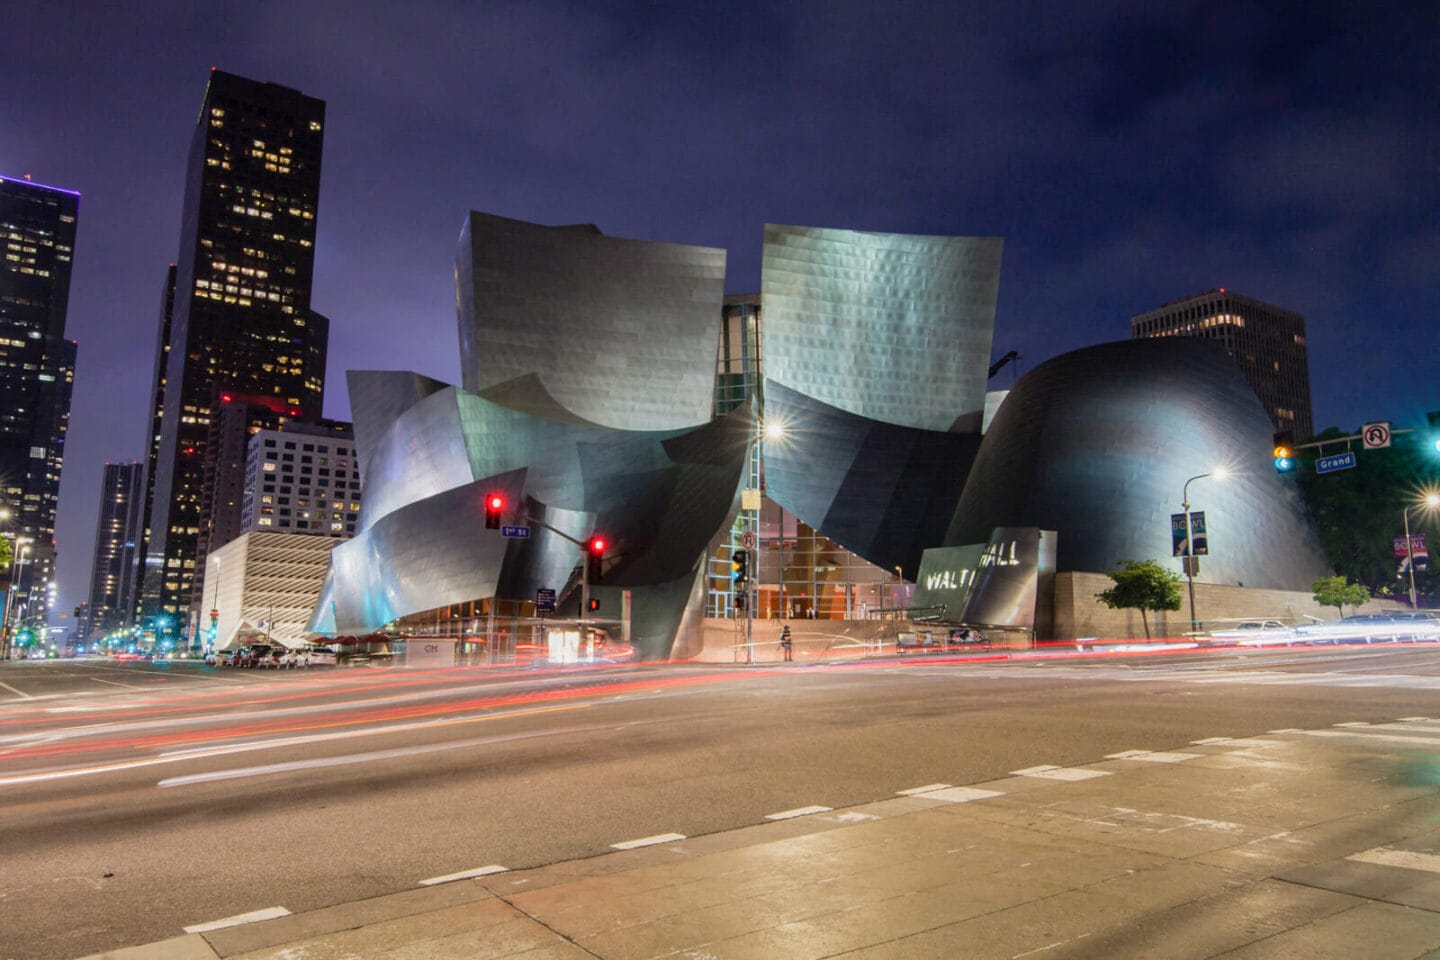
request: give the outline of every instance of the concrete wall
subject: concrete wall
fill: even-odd
[[[1038,639],[1074,639],[1078,637],[1118,638],[1145,637],[1139,612],[1134,610],[1113,610],[1098,602],[1096,595],[1110,588],[1114,583],[1107,574],[1067,572],[1055,575],[1055,618],[1050,630],[1041,627],[1037,634]],[[1195,581],[1195,610],[1201,629],[1219,628],[1225,625],[1216,621],[1246,618],[1274,618],[1293,624],[1304,622],[1308,616],[1331,621],[1340,615],[1334,607],[1322,607],[1314,602],[1310,592],[1244,588]],[[1151,637],[1178,637],[1190,631],[1188,594],[1182,582],[1182,605],[1179,611],[1147,612]],[[1357,610],[1346,607],[1345,614],[1407,608],[1403,604],[1386,600],[1373,600]]]

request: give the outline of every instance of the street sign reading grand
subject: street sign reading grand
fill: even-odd
[[[1342,454],[1325,457],[1320,457],[1315,460],[1315,468],[1318,475],[1356,467],[1356,459],[1353,451],[1347,451]]]

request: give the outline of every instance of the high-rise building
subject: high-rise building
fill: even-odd
[[[211,73],[191,146],[169,337],[161,340],[169,349],[164,380],[144,592],[146,611],[184,616],[193,594],[212,415],[223,392],[262,397],[293,419],[316,419],[321,413],[328,321],[310,307],[325,105],[322,101],[273,83],[262,83],[216,70]]]
[[[0,177],[0,356],[0,505],[10,514],[0,529],[7,536],[31,541],[22,561],[15,564],[11,620],[41,618],[49,612],[55,565],[54,531],[65,438],[69,419],[76,344],[64,337],[79,198],[79,193],[9,177]]]
[[[106,463],[104,471],[94,554],[87,605],[88,627],[80,639],[87,640],[126,625],[132,618],[140,568],[138,551],[142,530],[144,495],[144,464],[137,462],[126,464]]]
[[[240,526],[242,531],[293,533],[347,539],[355,535],[360,512],[361,488],[357,454],[350,423],[327,421],[319,425],[292,424],[277,430],[262,430],[250,438],[244,481],[243,513]]]
[[[153,568],[149,565],[148,547],[151,540],[155,482],[163,421],[165,390],[175,293],[176,266],[172,262],[169,266],[162,292],[155,360],[153,368],[150,410],[145,446],[147,452],[144,473],[144,490],[140,541],[137,551],[140,567],[139,587],[133,592],[131,608],[127,614],[128,621],[135,621],[139,617],[144,596],[144,586],[148,581],[158,592],[160,581],[157,576],[163,557],[156,556]]]
[[[1276,430],[1291,432],[1297,442],[1314,435],[1304,318],[1301,314],[1222,288],[1168,302],[1159,309],[1131,318],[1132,338],[1175,336],[1196,336],[1220,341],[1261,401]]]

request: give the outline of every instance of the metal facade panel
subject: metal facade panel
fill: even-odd
[[[1178,337],[1117,342],[1074,351],[1041,364],[1020,380],[998,411],[983,443],[945,539],[948,546],[987,541],[996,526],[1034,526],[1059,531],[1057,570],[1108,572],[1124,560],[1156,559],[1179,570],[1171,555],[1169,514],[1179,511],[1186,480],[1226,466],[1229,478],[1205,477],[1190,484],[1191,509],[1206,511],[1211,553],[1201,561],[1200,581],[1301,591],[1329,570],[1296,486],[1273,471],[1271,424],[1257,398],[1220,346],[1210,341]]]
[[[691,427],[709,421],[713,393],[715,345],[724,292],[725,250],[606,237],[593,227],[549,227],[472,212],[462,232],[456,270],[463,386],[480,394],[534,376],[561,407],[578,417],[602,426],[643,431]]]
[[[1002,247],[1000,238],[933,237],[766,225],[762,269],[763,355],[766,378],[838,409],[884,423],[935,431],[965,430],[977,433],[984,406]]]
[[[888,571],[899,565],[908,577],[915,577],[923,550],[940,545],[980,442],[979,435],[928,431],[877,422],[831,407],[767,379],[765,386],[767,422],[783,424],[784,436],[764,443],[766,491],[773,500],[811,526],[868,561]]]

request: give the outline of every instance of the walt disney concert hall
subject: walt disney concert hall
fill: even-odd
[[[351,371],[348,384],[365,497],[358,536],[337,546],[310,629],[329,636],[370,634],[397,623],[476,622],[508,604],[544,614],[552,590],[556,617],[578,617],[586,593],[596,622],[612,626],[642,659],[665,658],[685,649],[713,607],[714,564],[735,545],[758,496],[879,571],[917,584],[914,601],[935,599],[937,584],[962,591],[947,601],[954,616],[1021,595],[1005,614],[1033,622],[1037,577],[1058,570],[1109,571],[1121,560],[1171,556],[1170,513],[1186,480],[1227,462],[1237,475],[1206,490],[1211,539],[1227,544],[1206,569],[1206,578],[1276,589],[1305,589],[1327,566],[1297,494],[1268,465],[1270,421],[1238,370],[1215,342],[1181,338],[1129,340],[1079,350],[1039,365],[1020,380],[987,421],[987,390],[1002,246],[997,238],[914,236],[775,225],[765,227],[756,339],[741,403],[718,404],[717,356],[727,350],[724,250],[610,237],[589,225],[549,227],[472,212],[465,222],[455,268],[462,383],[454,386],[405,371]],[[974,572],[1018,543],[1030,554],[1024,590]],[[529,529],[522,539],[487,527],[485,500],[498,494],[506,506],[505,524]],[[590,583],[582,545],[599,531],[608,542]],[[957,549],[974,562],[957,576],[936,566]]]

